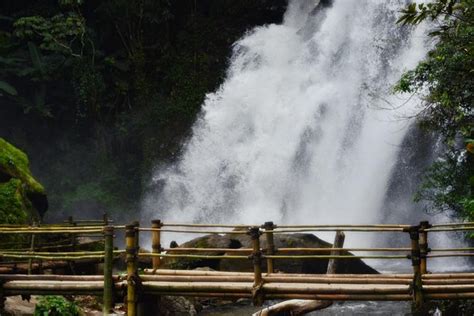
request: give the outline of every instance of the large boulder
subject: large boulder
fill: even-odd
[[[164,266],[168,268],[183,269],[192,269],[200,267],[209,267],[215,270],[251,272],[253,268],[251,260],[219,259],[174,259],[169,258],[164,261]],[[333,245],[321,239],[312,234],[302,233],[296,234],[274,234],[274,243],[276,248],[328,248],[328,251],[318,252],[292,252],[293,255],[306,255],[310,254],[329,255]],[[252,242],[249,236],[244,234],[227,234],[223,235],[208,235],[196,238],[179,246],[185,248],[229,248],[233,249],[244,248],[252,248]],[[328,259],[276,259],[274,262],[274,268],[280,272],[293,273],[302,273],[325,274],[327,269]],[[339,263],[337,267],[337,273],[371,274],[378,272],[359,259],[340,259]],[[212,255],[223,255],[227,253],[220,251],[210,251],[199,254]],[[261,246],[264,250],[267,246],[264,236],[261,236]],[[343,251],[341,255],[353,255],[349,252]],[[263,266],[265,271],[266,267],[265,260],[263,260]]]
[[[44,187],[33,177],[29,168],[29,161],[26,154],[0,137],[0,223],[17,224],[27,223],[31,220],[37,220],[45,213],[48,207],[48,202]]]

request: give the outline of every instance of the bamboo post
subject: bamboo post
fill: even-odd
[[[428,221],[424,221],[420,222],[420,227],[423,231],[420,231],[419,239],[420,251],[420,264],[421,274],[426,274],[427,272],[427,255],[429,251],[428,244],[428,233],[429,232],[423,230],[431,228],[431,226]]]
[[[253,261],[254,273],[254,282],[252,292],[253,302],[255,306],[262,306],[264,299],[262,291],[261,291],[263,283],[261,261],[262,263],[262,255],[260,247],[260,237],[261,233],[259,227],[252,227],[248,229],[248,234],[251,238],[253,247],[253,251],[250,257]]]
[[[345,236],[344,232],[340,231],[336,231],[335,239],[334,241],[333,248],[342,248],[345,240]],[[340,260],[336,259],[333,258],[328,261],[327,272],[327,274],[336,274],[337,270],[337,266]],[[339,255],[341,251],[339,250],[332,250],[330,255]]]
[[[109,220],[108,215],[105,211],[103,214],[103,224],[104,226],[108,226],[109,224]]]
[[[134,224],[126,226],[126,253],[127,275],[127,316],[137,316],[137,301],[138,265],[137,258],[138,260],[137,251],[137,243],[136,238],[137,232],[137,228]]]
[[[161,245],[161,232],[159,231],[152,231],[152,253],[157,254],[161,253],[162,248]],[[152,265],[153,271],[156,271],[159,267],[161,263],[161,258],[157,256],[158,257],[153,257],[152,261]],[[152,228],[155,229],[160,229],[163,225],[161,221],[162,220],[152,220]]]
[[[132,224],[134,225],[136,229],[135,234],[135,244],[137,251],[138,254],[140,246],[139,235],[139,227],[140,225],[138,221],[134,221]]]
[[[423,310],[424,304],[422,280],[421,267],[420,253],[419,234],[419,226],[413,226],[408,229],[411,241],[411,255],[410,255],[412,263],[414,276],[413,277],[413,298],[412,311],[413,315],[423,315]]]
[[[113,269],[113,250],[114,226],[105,226],[104,229],[104,280],[103,303],[103,314],[107,315],[113,312],[113,293],[114,285],[112,269]]]
[[[76,248],[76,238],[75,234],[71,232],[70,235],[71,251],[73,251],[74,252]],[[75,223],[72,216],[69,216],[68,219],[68,223],[73,227],[77,226],[77,225],[76,221]],[[72,273],[75,274],[75,265],[74,261],[69,261],[69,266],[71,270]]]
[[[263,226],[266,232],[265,233],[267,245],[266,254],[269,255],[274,255],[275,253],[273,230],[276,226],[273,222],[269,221],[271,222],[265,222]],[[274,264],[273,259],[269,258],[267,258],[267,273],[274,273]]]
[[[34,252],[35,242],[35,234],[31,234],[30,241],[30,251]],[[31,257],[28,261],[28,272],[27,270],[28,275],[30,275],[32,274],[32,270],[33,260]],[[36,222],[33,222],[33,226],[36,226]]]

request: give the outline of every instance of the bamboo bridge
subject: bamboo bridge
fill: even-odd
[[[127,225],[114,225],[105,217],[103,221],[74,221],[70,218],[67,223],[35,226],[0,225],[0,235],[27,236],[29,245],[27,249],[9,248],[0,250],[0,309],[6,296],[17,295],[95,295],[103,297],[103,313],[107,314],[111,312],[118,298],[124,298],[127,314],[133,316],[140,314],[141,306],[146,305],[148,309],[159,310],[159,295],[184,296],[237,299],[242,298],[252,299],[254,304],[260,306],[267,300],[300,299],[338,301],[413,301],[413,311],[420,310],[428,300],[474,299],[474,272],[452,273],[428,273],[428,259],[443,257],[474,257],[474,248],[429,248],[428,235],[449,231],[469,232],[474,230],[474,223],[460,223],[432,224],[423,221],[418,225],[276,225],[270,221],[261,226],[167,223],[155,219],[149,227],[141,227],[138,222]],[[246,234],[252,239],[252,248],[162,248],[161,241],[165,233],[199,234]],[[253,272],[234,272],[160,269],[163,258],[214,259],[245,260],[252,262]],[[411,264],[411,273],[389,274],[336,274],[333,267],[339,259],[388,260],[405,260]],[[399,248],[343,248],[344,232],[392,233],[407,234],[410,240],[409,244]],[[336,232],[336,239],[332,248],[277,248],[274,244],[274,235],[298,233],[302,232]],[[99,275],[71,275],[35,273],[35,262],[61,262],[76,263],[82,260],[92,260],[103,263],[103,273]],[[328,274],[303,274],[275,272],[274,262],[283,259],[299,260],[314,259],[329,260]],[[103,249],[96,251],[84,251],[75,248],[77,238],[82,235],[94,236],[103,239]],[[38,242],[40,236],[60,236],[68,241],[67,245],[52,246]],[[4,260],[26,260],[27,269],[22,275],[4,267],[10,263]],[[114,262],[125,259],[126,272],[115,274],[113,270]],[[140,248],[140,240],[146,234],[151,234],[151,250]],[[139,258],[151,258],[152,266],[141,271],[138,266]],[[117,249],[114,245],[119,235],[124,233],[125,249]],[[261,241],[264,237],[267,246],[262,250]],[[209,255],[216,251],[226,252],[222,255]],[[362,254],[358,255],[348,254],[341,251],[349,251]]]

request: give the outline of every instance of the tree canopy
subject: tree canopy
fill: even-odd
[[[423,102],[419,120],[422,127],[437,132],[444,139],[445,155],[436,162],[429,171],[424,184],[415,199],[431,201],[429,211],[455,210],[457,214],[470,219],[474,219],[474,96],[474,0],[438,0],[431,3],[412,3],[404,9],[398,22],[402,24],[417,24],[428,19],[435,28],[430,34],[437,42],[426,58],[416,68],[405,73],[395,87],[396,92],[416,93],[422,97]]]

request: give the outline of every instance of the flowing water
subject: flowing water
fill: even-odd
[[[406,0],[333,0],[290,0],[282,24],[257,27],[235,43],[225,82],[217,91],[208,95],[181,157],[175,164],[159,168],[154,177],[155,191],[144,200],[145,217],[158,217],[166,221],[262,224],[270,220],[282,224],[298,224],[413,223],[428,216],[411,200],[423,170],[436,155],[433,142],[414,128],[411,117],[416,111],[417,98],[392,94],[392,87],[403,71],[413,67],[424,57],[431,44],[426,34],[427,26],[403,27],[396,24],[400,9],[406,5]],[[366,246],[397,241],[409,242],[406,237],[373,238],[367,234],[353,233],[346,238],[346,245]],[[393,269],[399,267],[375,262],[378,268]],[[438,238],[440,245],[456,238]],[[429,221],[447,221],[441,215]]]

